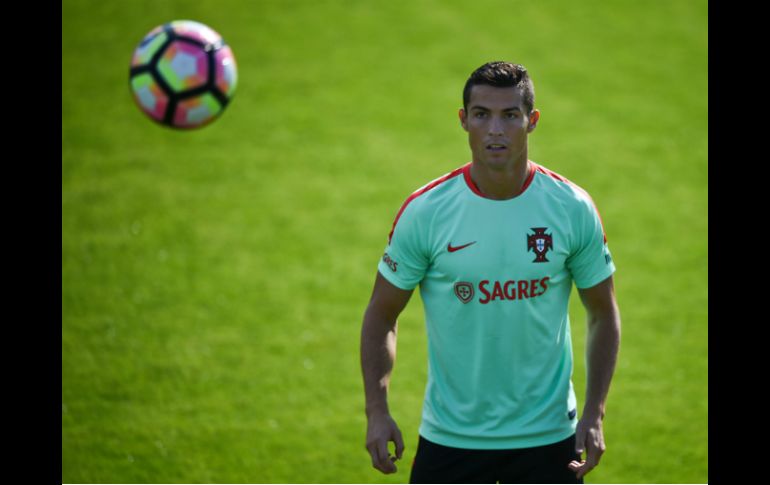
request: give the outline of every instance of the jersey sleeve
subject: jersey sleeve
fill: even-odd
[[[577,211],[572,218],[574,234],[572,253],[567,259],[566,264],[575,282],[576,287],[580,289],[590,288],[603,281],[615,272],[615,266],[608,247],[602,222],[598,212],[592,200],[586,194],[585,199],[581,200]]]
[[[429,265],[427,234],[420,220],[420,215],[416,203],[408,204],[408,200],[406,205],[396,220],[383,256],[378,265],[379,272],[391,283],[400,289],[411,290],[417,286],[425,275]]]

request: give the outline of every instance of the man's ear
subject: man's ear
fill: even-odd
[[[458,113],[461,124],[461,125],[465,131],[468,131],[467,122],[467,115],[464,109],[465,108],[460,108]]]
[[[530,133],[536,128],[538,122],[540,117],[540,113],[539,110],[535,109],[536,110],[533,110],[529,117],[529,124],[527,128],[527,132]]]

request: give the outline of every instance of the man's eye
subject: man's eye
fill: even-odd
[[[473,115],[477,118],[482,118],[486,117],[486,113],[484,112],[477,112]]]
[[[510,112],[505,114],[508,119],[514,119],[518,117],[518,113],[516,112]]]

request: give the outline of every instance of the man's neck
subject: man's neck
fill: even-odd
[[[470,168],[470,172],[471,178],[483,195],[488,198],[496,200],[504,200],[513,198],[519,195],[525,182],[529,173],[529,165],[527,157],[523,157],[511,166],[496,168],[492,168],[485,164],[473,161]]]

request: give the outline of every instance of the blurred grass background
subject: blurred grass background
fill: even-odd
[[[488,60],[511,60],[529,67],[543,121],[530,138],[531,158],[586,188],[600,208],[618,271],[615,278],[623,320],[623,343],[605,420],[606,455],[586,481],[590,483],[704,483],[708,481],[707,8],[706,0],[588,1],[257,1],[126,1],[64,0],[62,4],[62,482],[202,483],[406,483],[416,443],[426,372],[426,348],[421,303],[417,292],[400,320],[399,350],[389,403],[408,443],[398,474],[385,476],[373,470],[364,446],[365,423],[358,351],[360,323],[392,220],[405,197],[418,187],[470,160],[466,137],[457,120],[463,84],[471,71]],[[134,47],[152,27],[173,19],[196,19],[218,30],[235,51],[239,70],[239,90],[220,120],[197,132],[176,132],[153,124],[136,108],[128,90],[128,66]],[[584,394],[584,313],[575,292],[571,304],[575,359],[574,380],[580,403]]]

